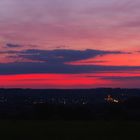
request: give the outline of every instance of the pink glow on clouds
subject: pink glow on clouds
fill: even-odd
[[[136,52],[140,50],[140,0],[66,0],[1,0],[0,5],[0,52],[12,50],[25,50],[29,49],[52,50],[57,48],[62,49],[83,50],[87,49],[104,50],[119,50],[127,52],[131,52],[131,54],[116,54],[100,56],[75,62],[70,63],[74,65],[91,65],[114,66],[140,66],[140,53]],[[47,86],[54,88],[91,87],[106,86],[135,87],[139,87],[140,80],[136,77],[140,77],[140,72],[128,71],[123,71],[123,76],[121,72],[118,71],[110,73],[97,73],[93,75],[98,77],[90,78],[91,74],[86,73],[90,76],[88,77],[84,75],[60,74],[49,74],[41,75],[43,74],[27,75],[10,75],[0,76],[0,80],[3,80],[3,83],[0,83],[1,86],[14,87],[38,87],[43,88]],[[0,63],[10,63],[16,60],[10,58],[8,53],[0,53]],[[108,77],[112,76],[119,77],[123,77],[124,75],[128,78],[134,77],[130,80],[124,80],[104,79],[100,77]],[[23,46],[18,48],[6,48],[4,45],[8,43],[17,44]],[[23,62],[24,60],[17,59],[16,62]],[[35,79],[37,78],[41,79],[38,81]]]
[[[106,1],[102,0],[73,0],[69,1],[63,0],[30,0],[26,1],[20,0],[1,0],[0,7],[0,13],[1,21],[0,26],[1,34],[0,32],[2,42],[15,42],[27,44],[34,44],[38,45],[43,48],[48,49],[48,47],[55,46],[64,45],[69,46],[73,49],[84,49],[89,48],[118,50],[122,49],[124,50],[128,50],[138,49],[139,43],[140,45],[139,38],[140,34],[139,30],[139,23],[140,7],[139,9],[140,1],[138,0],[132,0],[134,1],[126,0],[119,1],[117,0],[110,0]]]
[[[131,80],[126,83],[126,82],[121,81],[121,83],[118,79],[118,81],[114,81],[110,79],[102,79],[101,77],[103,76],[108,78],[109,77],[117,77],[119,76],[125,77],[125,76],[130,78],[134,76],[140,76],[140,74],[133,74],[135,75],[127,74],[123,74],[123,76],[122,75],[121,73],[116,74],[112,73],[105,73],[101,74],[90,74],[92,75],[86,74],[45,74],[32,74],[18,75],[4,76],[0,76],[0,80],[3,81],[0,85],[1,87],[20,88],[85,88],[104,87],[121,87],[125,88],[129,86],[129,88],[134,87],[140,86],[139,81],[140,83],[140,79],[136,79],[136,81],[139,83],[134,84]]]
[[[71,62],[68,64],[77,65],[96,65],[94,64],[98,65],[111,66],[140,66],[140,53],[136,52],[132,53],[123,55],[125,54],[119,54],[115,55],[113,54],[101,56],[97,56],[96,58],[92,58],[84,60],[79,61]]]

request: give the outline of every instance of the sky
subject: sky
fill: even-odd
[[[1,0],[0,3],[0,87],[3,88],[96,88],[101,87],[140,88],[140,0],[120,0],[122,1],[114,0],[79,0]]]

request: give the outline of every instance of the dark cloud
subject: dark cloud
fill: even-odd
[[[73,65],[57,63],[53,64],[45,62],[16,62],[14,63],[0,64],[0,74],[17,74],[40,73],[53,73],[70,74],[87,73],[92,73],[103,72],[126,71],[140,70],[140,67],[121,66],[109,66],[91,65],[87,66],[83,65]]]
[[[20,58],[36,61],[38,61],[52,63],[56,64],[57,63],[63,63],[75,61],[83,60],[96,57],[100,55],[115,54],[120,54],[124,52],[116,51],[110,51],[94,50],[89,50],[91,49],[83,50],[68,50],[64,49],[50,50],[44,50],[30,49],[32,50],[28,50],[17,52],[15,57],[15,55],[9,56],[15,58],[16,57],[17,59]]]
[[[57,46],[53,48],[60,49],[64,49],[67,48],[65,49],[69,48],[69,46],[61,45],[59,46]]]
[[[140,76],[111,76],[109,77],[100,77],[101,79],[110,80],[116,80],[114,81],[119,80],[117,81],[124,80],[122,81],[127,80],[125,81],[130,80],[140,80]]]
[[[7,54],[12,55],[10,54],[15,54],[19,51],[7,50],[9,51],[0,51],[0,54]]]
[[[70,74],[87,73],[94,73],[106,71],[109,72],[109,71],[128,70],[133,70],[140,69],[140,67],[136,67],[118,66],[109,66],[91,65],[83,65],[81,62],[81,65],[73,65],[68,63],[87,59],[92,58],[94,58],[101,55],[114,54],[122,54],[123,52],[115,51],[111,51],[91,50],[44,50],[31,49],[33,50],[15,51],[8,51],[7,53],[9,53],[9,57],[10,57],[16,60],[15,62],[11,63],[4,63],[6,64],[1,63],[0,66],[0,74],[18,74],[37,73],[62,73],[60,74],[66,73]],[[28,61],[24,62],[23,62],[19,60],[24,60],[24,59]],[[2,52],[5,53],[6,53],[6,52]]]
[[[24,46],[16,44],[11,44],[9,43],[5,45],[7,46],[5,47],[10,48],[19,48]]]

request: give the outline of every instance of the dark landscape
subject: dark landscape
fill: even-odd
[[[140,120],[140,89],[128,89],[98,88],[96,89],[68,89],[64,90],[58,89],[50,89],[45,90],[41,89],[36,90],[32,89],[0,89],[0,119],[25,119],[58,120]]]
[[[89,139],[107,139],[111,140],[124,139],[135,139],[140,136],[139,132],[140,126],[140,89],[126,89],[98,88],[96,89],[87,89],[83,90],[77,89],[65,90],[55,89],[51,90],[15,89],[0,89],[0,130],[1,138],[10,139],[8,138],[17,139],[38,139],[71,140],[75,140],[80,139],[84,140]]]

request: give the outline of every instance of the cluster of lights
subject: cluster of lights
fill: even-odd
[[[105,98],[106,101],[110,103],[119,103],[119,100],[115,99],[112,97],[110,96],[112,95],[108,95],[107,98]]]

